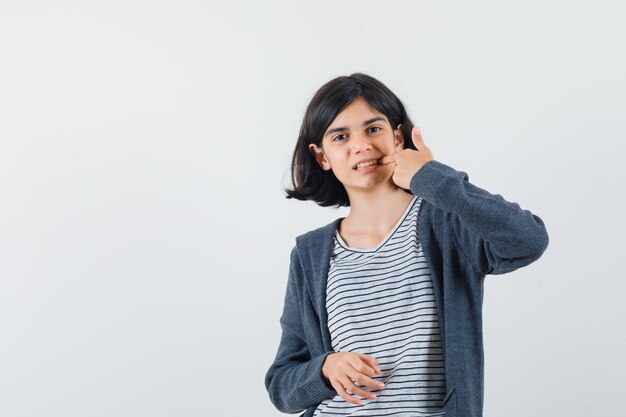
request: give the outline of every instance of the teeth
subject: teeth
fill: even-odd
[[[360,169],[365,167],[373,165],[377,165],[378,163],[378,161],[376,160],[372,160],[370,161],[361,163],[356,166],[356,169]]]

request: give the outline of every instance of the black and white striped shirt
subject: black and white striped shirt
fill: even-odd
[[[326,307],[333,348],[336,352],[349,351],[367,354],[377,358],[382,374],[373,378],[385,383],[383,390],[375,390],[377,399],[363,399],[363,405],[350,404],[338,395],[321,403],[315,411],[314,417],[335,416],[400,416],[404,417],[443,416],[442,401],[445,395],[445,377],[437,312],[431,275],[417,235],[418,216],[422,199],[415,196],[396,225],[384,240],[373,249],[360,249],[348,247],[337,231],[331,257],[326,292]]]

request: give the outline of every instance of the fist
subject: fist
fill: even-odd
[[[394,163],[395,167],[392,179],[396,185],[404,189],[410,189],[410,181],[418,170],[429,161],[434,159],[431,151],[425,144],[420,131],[416,125],[412,131],[412,140],[417,150],[409,149],[404,149],[398,152],[385,156],[378,161],[381,165]]]

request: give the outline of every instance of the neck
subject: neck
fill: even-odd
[[[350,203],[350,212],[344,221],[349,224],[351,230],[359,232],[376,232],[384,234],[395,225],[408,206],[414,196],[406,192],[394,184],[393,186],[382,188],[368,192],[348,192]]]

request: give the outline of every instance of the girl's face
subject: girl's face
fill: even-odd
[[[323,136],[321,148],[313,144],[309,145],[309,151],[314,154],[318,162],[324,170],[332,170],[337,179],[344,185],[349,196],[356,190],[364,191],[383,186],[395,186],[392,179],[395,164],[379,165],[378,160],[384,156],[399,151],[403,149],[403,126],[399,125],[394,130],[385,115],[372,108],[363,98],[359,97],[352,102],[341,112],[337,116],[329,126]]]

